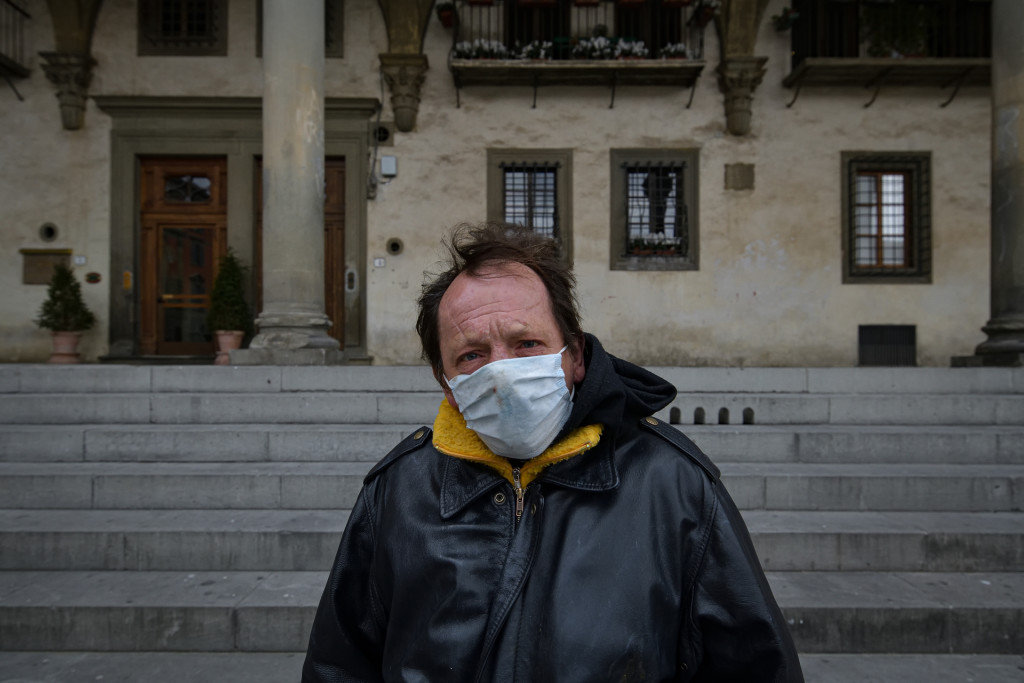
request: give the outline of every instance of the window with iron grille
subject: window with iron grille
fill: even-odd
[[[227,0],[140,0],[138,7],[138,54],[145,56],[223,56],[227,54],[227,19],[226,10]]]
[[[610,267],[614,270],[694,270],[698,268],[697,231],[697,150],[611,150],[611,238]]]
[[[930,282],[931,261],[930,246],[930,153],[843,153],[843,217],[844,282]]]
[[[570,208],[569,203],[571,180],[571,152],[567,150],[488,150],[488,219],[523,225],[560,242],[564,255],[571,254]]]

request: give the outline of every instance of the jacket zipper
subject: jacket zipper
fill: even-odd
[[[516,499],[515,510],[515,514],[516,522],[518,523],[522,517],[524,506],[524,493],[521,484],[521,473],[519,468],[514,468],[512,472],[513,476],[514,491]]]

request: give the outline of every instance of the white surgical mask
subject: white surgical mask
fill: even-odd
[[[536,457],[547,448],[567,421],[572,408],[572,401],[561,364],[564,347],[559,353],[500,360],[484,365],[471,374],[458,376],[446,381],[467,424],[496,455],[521,459]]]

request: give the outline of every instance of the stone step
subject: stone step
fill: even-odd
[[[148,366],[83,364],[67,366],[40,364],[0,364],[0,393],[194,392],[371,391],[438,391],[438,385],[427,366],[371,366],[296,367],[278,366]],[[801,368],[649,367],[652,371],[672,383],[682,392],[808,393],[1024,393],[1024,368]]]
[[[269,393],[100,393],[89,395],[65,393],[24,393],[0,394],[0,424],[280,424],[384,424],[431,423],[442,398],[441,392],[309,392]],[[1006,394],[782,394],[708,393],[704,394],[680,394],[670,406],[656,413],[659,418],[674,424],[763,425],[1024,425],[1024,395]]]
[[[100,681],[104,683],[139,683],[139,671],[145,671],[145,683],[200,683],[208,681],[245,681],[249,683],[277,683],[299,680],[305,653],[113,652],[5,652],[0,655],[0,680],[23,683],[80,683],[84,681]],[[1020,683],[1024,664],[1023,655],[960,655],[804,654],[800,658],[807,683],[859,683],[885,681],[904,681],[908,683],[963,683],[968,680],[983,683]]]
[[[925,654],[801,654],[800,659],[807,683],[856,683],[894,681],[909,683],[1020,683],[1024,674],[1024,655],[954,655],[929,653]]]
[[[0,681],[7,683],[81,683],[87,681],[98,683],[210,683],[217,681],[243,681],[247,683],[278,683],[299,681],[305,653],[221,652],[47,652],[0,652]]]
[[[347,509],[352,507],[371,462],[73,462],[0,462],[0,500],[10,509]],[[721,463],[723,479],[740,509],[798,510],[997,511],[1007,512],[1024,510],[1024,465],[980,465],[752,463]]]
[[[122,425],[116,424],[0,424],[0,462],[32,461],[161,461],[255,462],[262,461],[348,461],[377,462],[399,441],[423,425],[432,425],[431,420],[393,425],[315,424]],[[716,462],[903,463],[1024,464],[1024,428],[1017,426],[875,426],[869,425],[715,426],[678,425]]]
[[[768,575],[773,592],[783,610],[799,653],[853,653],[858,652],[972,654],[1019,654],[1024,651],[1024,573],[965,573],[783,572]]]
[[[0,571],[0,650],[164,652],[299,652],[305,649],[312,620],[327,575],[323,572],[34,572]],[[945,573],[787,572],[767,574],[801,653],[865,653],[1020,654],[1024,649],[1024,575],[1017,573],[949,574]]]
[[[0,570],[265,570],[314,570],[330,567],[349,511],[283,510],[0,510]],[[775,571],[1015,571],[1024,567],[1024,513],[771,511],[749,510],[743,514],[764,568]]]

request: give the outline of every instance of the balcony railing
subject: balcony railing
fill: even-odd
[[[797,16],[792,25],[792,71],[783,83],[788,86],[861,83],[869,87],[881,83],[901,85],[956,85],[987,84],[989,80],[991,44],[991,2],[986,0],[792,0],[792,7]]]
[[[28,52],[25,40],[25,27],[30,17],[26,10],[13,0],[0,0],[0,75],[7,77],[13,76],[24,77],[29,76],[28,59]]]
[[[453,31],[453,44],[449,62],[457,87],[472,85],[580,85],[605,84],[692,85],[703,68],[703,31],[714,15],[706,0],[457,0]]]

